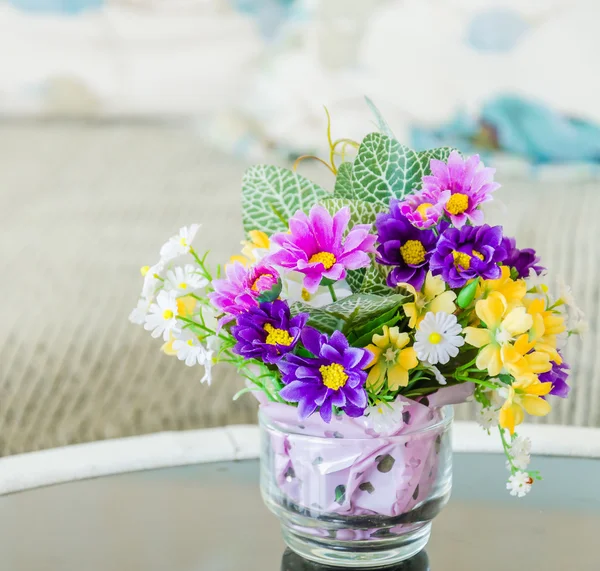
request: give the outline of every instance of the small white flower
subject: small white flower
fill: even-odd
[[[208,284],[208,280],[197,272],[197,268],[190,264],[188,264],[183,267],[178,266],[166,272],[165,287],[166,291],[174,291],[178,295],[187,295],[195,292]]]
[[[206,383],[210,385],[212,381],[212,370],[214,362],[213,359],[213,351],[207,351],[206,358],[204,364],[205,373],[200,382],[202,383]]]
[[[589,323],[584,319],[579,319],[575,324],[569,331],[570,335],[575,335],[584,336],[589,330]]]
[[[424,366],[431,371],[432,371],[438,383],[442,385],[446,385],[447,384],[447,380],[440,371],[437,367],[426,361],[421,363]]]
[[[165,341],[168,341],[171,333],[176,334],[179,330],[177,319],[178,310],[176,298],[174,294],[161,291],[158,295],[155,303],[150,306],[149,313],[145,319],[144,329],[151,331],[152,337],[157,338],[162,336]]]
[[[524,497],[532,489],[533,480],[527,472],[519,471],[509,477],[506,487],[510,492],[511,496]]]
[[[491,407],[480,407],[476,415],[476,419],[479,425],[485,430],[489,430],[498,426],[499,420],[499,409],[495,409]]]
[[[568,311],[575,315],[579,319],[583,318],[584,314],[583,310],[577,305],[575,298],[572,293],[570,286],[566,284],[564,280],[561,277],[557,279],[560,299],[564,304]]]
[[[298,272],[280,272],[282,283],[282,287],[281,298],[288,301],[289,305],[295,302],[301,302],[313,307],[322,307],[333,303],[329,288],[321,285],[314,294],[309,293],[303,286],[304,275]],[[334,291],[338,301],[352,295],[352,291],[345,280],[339,280],[333,286]]]
[[[530,454],[532,444],[530,438],[518,436],[513,440],[510,446],[510,453],[513,465],[520,470],[525,470],[529,464],[531,459]]]
[[[459,354],[459,349],[465,342],[464,338],[460,335],[462,328],[458,323],[455,315],[442,312],[433,313],[429,311],[423,320],[420,324],[416,333],[414,347],[418,358],[422,361],[426,361],[432,365],[448,363],[451,357],[455,357]]]
[[[388,435],[393,433],[400,429],[404,423],[402,413],[407,403],[398,397],[393,403],[385,403],[380,401],[376,404],[367,408],[365,412],[364,420],[368,428],[381,435]]]
[[[537,294],[542,295],[546,295],[548,292],[548,288],[547,284],[548,278],[547,272],[545,271],[538,275],[534,269],[530,268],[529,272],[529,276],[526,278],[526,282],[528,289],[534,289]]]
[[[168,261],[181,255],[189,253],[191,245],[200,226],[199,224],[193,224],[188,227],[185,226],[180,229],[178,234],[170,238],[161,248],[160,252],[161,260]]]
[[[165,264],[161,259],[157,264],[145,269],[144,281],[142,289],[142,297],[153,301],[158,289],[162,286],[162,282],[164,278]]]
[[[184,361],[187,366],[201,365],[205,365],[210,352],[199,340],[198,336],[193,334],[189,329],[186,329],[174,335],[175,338],[172,345],[173,349],[176,353],[179,360]]]
[[[137,305],[131,312],[129,316],[129,322],[139,325],[143,325],[147,314],[151,304],[151,302],[149,299],[139,298]]]

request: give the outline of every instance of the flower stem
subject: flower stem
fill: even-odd
[[[332,284],[331,283],[328,287],[333,302],[337,302],[337,297],[336,295]]]

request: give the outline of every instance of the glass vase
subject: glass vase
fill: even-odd
[[[296,409],[279,403],[261,407],[259,415],[261,431],[261,492],[266,505],[279,518],[285,543],[300,556],[323,565],[350,567],[378,567],[397,563],[413,556],[424,548],[430,536],[432,521],[450,498],[452,479],[451,427],[453,415],[451,406],[432,408],[420,405],[403,413],[402,427],[389,436],[378,435],[366,424],[364,419],[334,418],[329,425],[314,416],[304,422],[295,420]]]

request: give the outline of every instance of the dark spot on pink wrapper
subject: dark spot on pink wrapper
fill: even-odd
[[[323,462],[323,458],[319,456],[313,460],[312,465],[315,466],[319,465]]]
[[[419,485],[417,485],[413,494],[412,497],[415,501],[418,497],[419,493]]]
[[[289,466],[284,475],[285,479],[289,482],[296,477],[295,472],[292,466]]]
[[[404,411],[402,414],[403,421],[405,424],[409,424],[411,419],[411,413],[408,411]]]
[[[359,488],[360,490],[366,492],[370,494],[372,494],[375,490],[374,486],[369,482],[365,482],[361,484],[360,483]]]
[[[395,460],[391,455],[387,454],[385,455],[381,455],[376,457],[377,467],[378,471],[383,472],[381,473],[386,473],[390,472],[395,462]]]
[[[439,454],[441,447],[441,435],[439,435],[436,437],[435,444],[435,450],[436,454]]]

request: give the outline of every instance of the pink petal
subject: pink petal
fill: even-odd
[[[483,224],[484,220],[484,214],[481,210],[477,209],[476,209],[467,214],[468,218],[474,226],[479,226]]]
[[[467,219],[467,215],[463,213],[464,214],[454,215],[450,215],[451,220],[454,226],[459,229],[466,223]]]
[[[442,184],[442,186],[447,186],[449,182],[449,174],[448,167],[445,162],[435,159],[431,159],[430,163],[430,167],[433,177],[429,175],[422,178],[423,182],[429,182]],[[434,178],[440,180],[433,180]]]
[[[364,252],[355,250],[344,254],[338,260],[343,266],[350,270],[353,270],[369,266],[371,262],[369,255]]]
[[[475,154],[468,158],[465,164],[465,168],[464,172],[463,179],[465,186],[470,186],[474,175],[478,166],[481,164],[479,155]]]
[[[448,167],[449,177],[452,182],[457,183],[462,183],[464,171],[465,167],[463,159],[457,151],[452,151],[448,159]]]
[[[333,218],[333,242],[336,244],[340,244],[344,233],[348,225],[351,216],[350,207],[344,207],[335,214]]]
[[[340,279],[345,276],[345,270],[344,266],[340,263],[336,263],[328,270],[323,273],[323,276],[332,280],[336,281]]]

